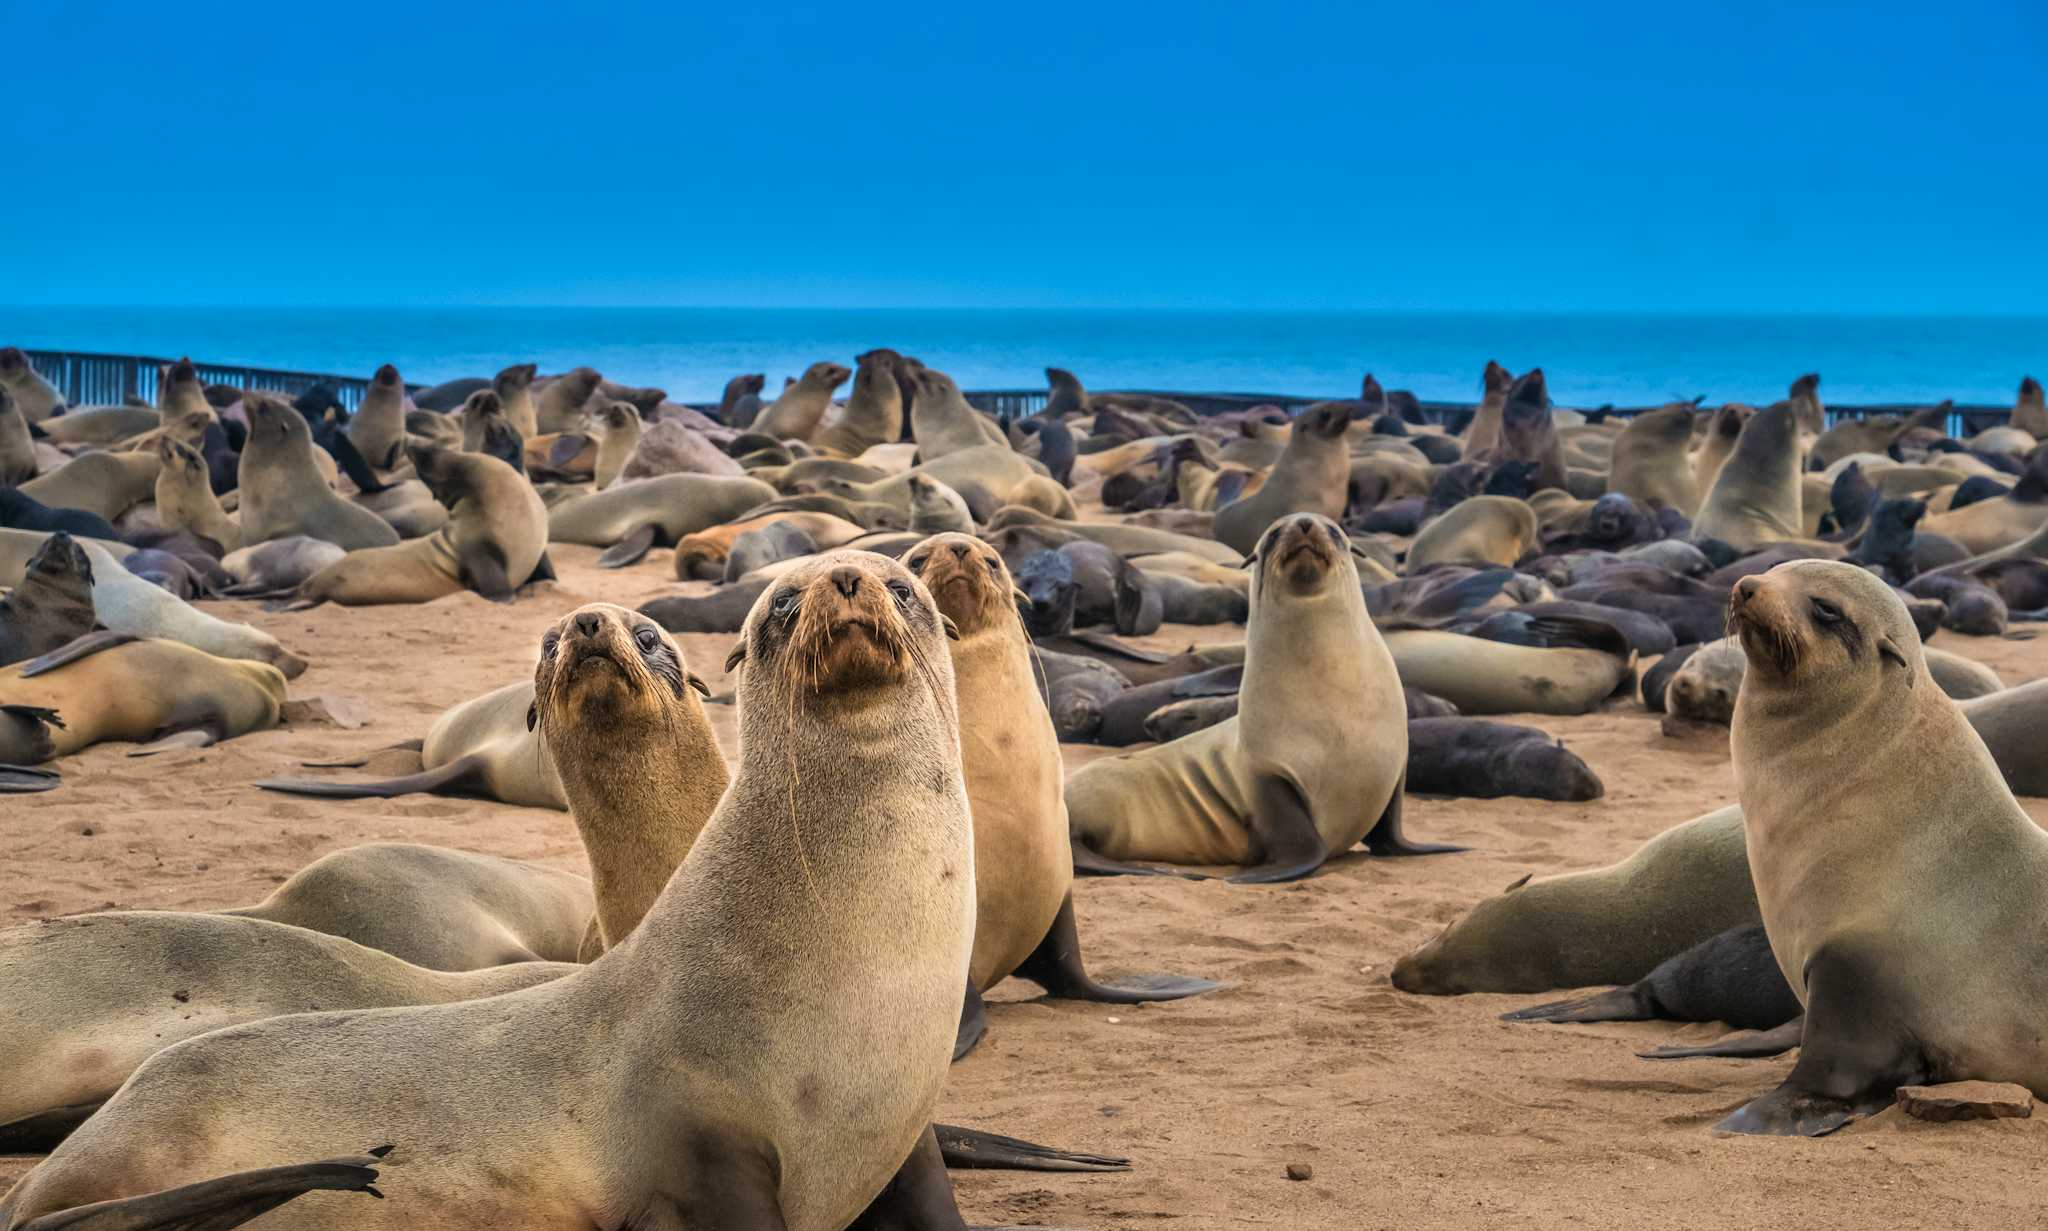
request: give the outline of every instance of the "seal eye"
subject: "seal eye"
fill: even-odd
[[[914,595],[911,587],[906,583],[899,580],[891,580],[887,587],[899,605],[907,610]]]
[[[1339,529],[1334,525],[1326,525],[1324,527],[1326,533],[1334,545],[1340,546],[1344,546],[1344,539]]]
[[[930,553],[925,553],[920,555],[913,559],[906,561],[907,567],[914,571],[921,571],[928,562],[930,558]]]
[[[652,627],[642,626],[636,630],[636,641],[642,651],[651,653],[659,647],[660,641],[658,634]]]
[[[561,637],[558,633],[551,632],[544,637],[541,647],[542,658],[553,658]]]
[[[792,589],[785,589],[774,598],[771,609],[772,613],[778,616],[787,616],[794,610],[797,604],[798,596],[796,591]]]
[[[991,574],[999,575],[1000,571],[1000,562],[998,557],[991,555],[984,558],[984,562]]]
[[[1816,597],[1811,600],[1813,615],[1817,622],[1825,625],[1840,623],[1844,617],[1842,610],[1836,605],[1824,599]]]

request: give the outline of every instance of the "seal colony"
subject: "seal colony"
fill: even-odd
[[[0,1067],[36,1075],[0,1093],[0,1149],[56,1150],[0,1201],[0,1227],[575,1223],[591,1202],[661,1218],[797,1226],[960,1225],[947,1166],[1104,1171],[1123,1163],[935,1123],[940,1108],[1107,1082],[1218,1119],[1175,1065],[1302,1066],[1329,1049],[1272,1040],[1282,1005],[1307,1039],[1435,1022],[1518,1115],[1545,1118],[1546,1057],[1666,1109],[1645,1132],[1827,1133],[1889,1108],[1900,1086],[1979,1078],[2048,1091],[2024,1024],[2039,1012],[2023,927],[2048,886],[2024,797],[2048,790],[2038,735],[2048,710],[2028,624],[2048,614],[2048,472],[2037,384],[2023,384],[2011,424],[1951,439],[1946,410],[1833,422],[1811,374],[1772,407],[1673,405],[1623,416],[1553,406],[1543,371],[1487,366],[1477,418],[1446,426],[1368,376],[1358,398],[1202,415],[1172,398],[1093,391],[1059,368],[1043,412],[994,418],[916,357],[878,349],[813,365],[774,399],[746,373],[717,407],[533,364],[414,391],[387,364],[354,416],[318,389],[293,398],[203,386],[190,363],[166,371],[157,407],[78,408],[0,369],[0,728],[0,791],[37,793],[30,830],[153,829],[158,810],[228,817],[273,800],[272,827],[323,843],[234,894],[95,885],[91,862],[54,877],[32,834],[13,900],[100,912],[0,929]],[[1154,1133],[1134,1164],[1161,1206],[1236,1184]],[[1796,1063],[1673,1086],[1670,1058],[1769,1056],[1799,1046]],[[608,1080],[656,1067],[677,1090],[659,1116]],[[1281,922],[1302,909],[1343,913],[1342,935]],[[1310,977],[1339,979],[1355,994],[1316,1004]],[[1157,1073],[1104,1070],[1134,1046]]]

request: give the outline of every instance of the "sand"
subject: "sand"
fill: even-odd
[[[1411,798],[1408,833],[1473,846],[1472,853],[1409,860],[1344,855],[1308,882],[1271,888],[1143,879],[1081,881],[1075,892],[1086,956],[1097,975],[1166,970],[1230,981],[1230,988],[1190,1001],[1142,1008],[1044,1001],[1018,981],[995,989],[987,1040],[950,1074],[942,1117],[1074,1149],[1129,1154],[1129,1174],[956,1173],[960,1203],[970,1222],[1080,1226],[1438,1227],[1502,1219],[1522,1227],[2034,1224],[2047,1193],[2048,1125],[2029,1120],[1927,1125],[1892,1110],[1822,1141],[1716,1139],[1707,1126],[1787,1073],[1790,1060],[1647,1063],[1632,1053],[1654,1043],[1715,1037],[1719,1027],[1642,1023],[1583,1026],[1509,1025],[1496,1015],[1550,996],[1413,997],[1388,986],[1391,962],[1470,906],[1521,877],[1610,863],[1662,829],[1734,799],[1725,737],[1670,738],[1632,701],[1583,718],[1518,718],[1561,736],[1606,782],[1606,797],[1587,804]],[[464,594],[424,606],[266,614],[253,604],[208,604],[209,611],[257,624],[315,663],[290,689],[294,699],[324,698],[357,728],[308,721],[207,749],[133,760],[117,745],[63,760],[58,792],[0,801],[0,923],[106,908],[207,909],[251,903],[317,855],[358,842],[399,839],[451,845],[583,869],[581,848],[567,814],[437,797],[343,803],[259,793],[252,780],[419,736],[442,708],[530,674],[543,627],[587,600],[635,603],[675,590],[667,551],[621,573],[595,569],[595,549],[554,547],[562,580],[509,607]],[[2048,643],[1942,635],[1935,644],[1990,664],[2012,685],[2048,674]],[[722,693],[729,636],[683,637],[690,666]],[[1236,633],[1169,628],[1147,641],[1162,649]],[[729,757],[736,751],[733,710],[709,709]],[[35,1160],[0,1157],[0,1187],[13,1183]],[[1286,1179],[1289,1164],[1308,1164],[1312,1179]],[[2026,800],[2036,818],[2048,822],[2048,801]],[[1103,751],[1070,747],[1070,765]]]

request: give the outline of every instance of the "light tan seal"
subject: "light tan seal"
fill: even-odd
[[[1145,859],[1184,864],[1252,865],[1233,880],[1263,882],[1298,879],[1363,840],[1375,854],[1408,854],[1453,849],[1407,843],[1400,830],[1407,756],[1406,709],[1395,665],[1366,611],[1349,543],[1334,521],[1300,513],[1273,524],[1257,545],[1239,715],[1166,745],[1088,763],[1069,779],[1066,797],[1079,862],[1087,853],[1113,860]]]
[[[40,464],[31,432],[18,404],[4,386],[0,386],[0,485],[19,485],[33,478],[38,472]]]
[[[1690,518],[1697,510],[1700,498],[1689,451],[1694,417],[1690,404],[1680,403],[1635,416],[1614,439],[1607,489],[1628,496],[1651,508],[1670,508]]]
[[[1771,948],[1806,1013],[1800,1057],[1784,1084],[1737,1110],[1717,1127],[1736,1132],[1819,1135],[1892,1103],[1897,1086],[1973,1079],[2014,1082],[2048,1095],[2048,1043],[2039,1026],[2048,980],[2036,957],[2048,935],[2048,836],[2018,805],[1982,739],[1929,677],[1913,622],[1894,591],[1865,570],[1839,561],[1796,561],[1735,583],[1730,614],[1750,661],[1730,740],[1752,874]]]
[[[389,469],[396,465],[405,443],[405,391],[397,368],[387,363],[377,369],[347,429],[348,438],[367,462],[376,469]]]
[[[268,664],[218,658],[173,641],[128,639],[114,634],[94,634],[39,658],[0,669],[0,763],[37,764],[106,741],[204,746],[277,725],[285,693],[285,676]]]
[[[959,635],[949,646],[960,703],[963,768],[973,816],[977,890],[976,926],[961,1041],[963,1053],[981,1033],[981,993],[1012,974],[1037,982],[1054,997],[1123,1003],[1177,999],[1219,986],[1205,980],[1150,976],[1110,985],[1091,979],[1083,965],[1071,890],[1073,863],[1058,737],[1039,690],[1028,637],[1016,610],[1016,587],[999,553],[969,533],[935,535],[905,554],[905,565],[923,581]]]
[[[425,602],[469,589],[493,601],[510,601],[518,588],[539,573],[552,576],[551,568],[543,569],[548,539],[548,510],[526,478],[493,456],[431,448],[408,450],[414,471],[449,511],[448,523],[426,537],[387,547],[356,550],[309,578],[299,591],[306,601],[358,605]]]
[[[155,410],[146,407],[118,405],[73,409],[61,417],[45,420],[39,427],[50,443],[69,450],[111,447],[161,428],[163,420]]]
[[[1241,553],[1250,552],[1268,526],[1288,515],[1308,512],[1335,520],[1344,514],[1350,478],[1350,454],[1343,441],[1351,422],[1351,403],[1327,402],[1309,406],[1295,420],[1288,440],[1268,477],[1257,491],[1217,510],[1213,524],[1215,537]]]
[[[684,537],[677,541],[674,564],[675,574],[679,580],[719,580],[724,576],[726,564],[735,540],[742,534],[771,525],[787,525],[801,530],[818,550],[830,550],[867,534],[865,527],[828,513],[800,511],[779,511],[725,523]]]
[[[909,362],[912,366],[913,398],[910,413],[913,434],[923,463],[928,465],[954,453],[998,445],[1008,448],[1007,436],[992,421],[968,404],[954,380],[945,373]]]
[[[196,450],[166,434],[156,441],[159,469],[154,488],[158,519],[166,529],[184,530],[217,543],[224,552],[233,552],[243,547],[240,523],[225,511],[211,485],[210,472],[205,458]]]
[[[117,556],[96,540],[79,540],[94,564],[93,600],[98,621],[112,632],[138,638],[160,638],[176,641],[215,656],[265,663],[277,667],[287,679],[295,679],[307,669],[308,661],[286,649],[268,634],[249,625],[227,622],[195,607],[166,590],[130,572]]]
[[[39,423],[49,419],[65,406],[65,400],[60,392],[35,369],[20,348],[9,346],[0,349],[0,387],[9,393],[28,422]]]
[[[613,604],[588,604],[558,621],[543,637],[528,720],[555,765],[590,861],[596,898],[596,941],[585,957],[617,947],[648,913],[704,828],[728,783],[727,769],[699,698],[709,690],[688,668],[675,641],[648,617]]]
[[[616,567],[632,564],[658,542],[674,543],[682,537],[721,524],[777,497],[774,487],[757,479],[699,474],[669,474],[626,483],[563,502],[549,510],[549,540],[611,548],[598,559],[601,566]]]
[[[1391,629],[1383,635],[1403,685],[1452,702],[1464,716],[1480,716],[1513,713],[1581,714],[1591,712],[1630,678],[1635,658],[1626,640],[1609,625],[1566,617],[1549,617],[1544,626],[1556,626],[1558,634],[1549,644],[1517,644],[1428,629]]]
[[[1514,382],[1512,373],[1495,361],[1488,360],[1482,376],[1482,399],[1467,430],[1462,453],[1467,458],[1476,458],[1489,454],[1499,447],[1503,412],[1509,390]]]
[[[1452,564],[1511,567],[1541,546],[1539,519],[1528,503],[1511,496],[1481,495],[1466,499],[1424,525],[1407,553],[1403,571],[1411,575],[1432,565]]]
[[[904,409],[902,385],[899,379],[903,358],[894,351],[881,347],[858,356],[851,392],[842,413],[825,423],[810,439],[822,450],[846,458],[857,458],[869,448],[897,443],[903,433]]]
[[[599,437],[599,445],[593,471],[593,479],[596,489],[603,490],[617,481],[627,462],[638,446],[643,432],[644,423],[637,408],[630,403],[622,401],[610,401],[589,416],[592,429]]]
[[[243,401],[250,425],[239,468],[239,518],[245,545],[302,534],[350,549],[391,546],[401,541],[396,530],[374,513],[343,498],[329,487],[314,457],[315,447],[305,418],[293,406],[266,394],[247,392]]]
[[[1694,539],[1718,539],[1745,553],[1772,542],[1803,537],[1801,461],[1797,419],[1791,406],[1782,402],[1752,416],[1743,427],[1733,451],[1708,490],[1692,528]]]
[[[928,1124],[947,1070],[973,933],[974,856],[942,622],[927,592],[896,563],[865,553],[834,553],[759,599],[743,639],[741,766],[711,821],[652,912],[626,943],[568,977],[492,1000],[370,1013],[294,1015],[217,1032],[158,1054],[0,1205],[0,1225],[240,1172],[333,1156],[333,1139],[394,1143],[383,1167],[387,1201],[314,1193],[292,1206],[293,1226],[342,1228],[589,1227],[593,1211],[612,1211],[650,1226],[786,1227],[791,1231],[836,1231],[852,1222],[916,1154],[926,1159],[925,1182],[950,1194]],[[607,1043],[564,1048],[565,1038]]]
[[[533,397],[535,416],[535,430],[531,432],[521,431],[524,438],[575,431],[581,421],[585,405],[602,385],[602,376],[589,367],[579,367],[546,381]],[[519,427],[518,418],[508,413],[508,419]]]
[[[79,509],[97,514],[112,523],[137,505],[152,499],[160,462],[154,451],[122,453],[99,451],[86,453],[21,485],[19,491],[50,508]]]
[[[809,366],[800,378],[760,413],[752,427],[755,432],[778,439],[808,441],[818,429],[831,405],[833,392],[852,375],[852,371],[839,363],[819,362]]]

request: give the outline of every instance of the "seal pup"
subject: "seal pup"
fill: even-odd
[[[618,478],[628,460],[638,446],[645,423],[636,407],[625,401],[611,401],[587,416],[592,430],[600,440],[593,472],[593,482],[598,491],[611,486]]]
[[[1730,740],[1751,870],[1771,948],[1806,1013],[1800,1056],[1786,1082],[1728,1116],[1718,1130],[1816,1136],[1891,1104],[1897,1086],[1971,1079],[2015,1082],[2048,1093],[2048,1052],[2037,1024],[2048,980],[2035,961],[2048,915],[2048,836],[2017,803],[1983,741],[1929,676],[1917,632],[1896,593],[1864,570],[1841,562],[1796,561],[1735,584],[1729,615],[1750,661]],[[1852,759],[1839,755],[1844,739],[1859,751]]]
[[[1791,406],[1781,403],[1752,416],[1742,428],[1733,451],[1708,490],[1693,526],[1693,538],[1721,540],[1743,552],[1753,551],[1773,541],[1804,538],[1798,421]]]
[[[31,559],[20,583],[0,597],[0,667],[45,655],[92,631],[96,623],[92,595],[93,576],[91,562],[85,551],[67,534],[60,532],[50,535]]]
[[[347,436],[368,463],[377,469],[389,469],[394,466],[404,444],[405,432],[405,396],[403,384],[396,367],[386,362],[377,369],[357,409],[347,424]]]
[[[1217,510],[1213,524],[1215,537],[1240,553],[1249,552],[1272,523],[1293,513],[1313,513],[1336,521],[1344,513],[1350,478],[1350,455],[1343,441],[1351,422],[1349,402],[1324,402],[1309,407],[1294,421],[1291,434],[1264,484],[1257,491]]]
[[[1802,1009],[1777,965],[1762,923],[1730,929],[1662,962],[1648,974],[1632,984],[1592,996],[1554,1002],[1502,1014],[1502,1020],[1565,1023],[1655,1020],[1692,1022],[1721,1021],[1738,1030],[1772,1030],[1800,1016]]]
[[[431,448],[407,450],[415,473],[449,511],[448,523],[428,536],[387,547],[358,549],[310,577],[299,592],[307,603],[330,601],[345,605],[425,602],[469,589],[494,602],[511,601],[518,587],[537,577],[551,577],[554,571],[546,563],[549,512],[530,483],[502,461],[488,455]]]
[[[316,462],[313,438],[303,414],[272,396],[251,391],[243,396],[251,427],[239,468],[240,505],[238,510],[244,543],[252,544],[303,533],[351,549],[391,546],[401,541],[397,531],[376,514],[350,502],[331,489]]]
[[[303,1143],[349,1137],[392,1141],[390,1201],[305,1197],[292,1209],[300,1226],[409,1227],[588,1226],[590,1210],[620,1210],[670,1225],[771,1226],[807,1231],[846,1227],[881,1193],[951,1202],[929,1124],[948,1065],[973,928],[973,844],[941,617],[920,584],[891,560],[834,552],[759,602],[738,653],[743,757],[729,792],[654,910],[625,944],[566,978],[488,1001],[371,1013],[305,1014],[219,1031],[156,1056],[0,1205],[9,1228],[53,1212],[321,1154]],[[612,1046],[563,1051],[563,1036],[601,1030]],[[190,1147],[172,1155],[154,1148],[172,1123]],[[632,1054],[627,1085],[617,1085],[621,1048]],[[782,1039],[803,1062],[777,1063]],[[609,1144],[628,1138],[647,1147],[621,1153]],[[753,1062],[735,1062],[737,1039]]]
[[[1739,403],[1727,403],[1707,417],[1705,435],[1692,457],[1697,490],[1703,495],[1711,490],[1722,468],[1733,451],[1745,424],[1755,413],[1754,407]]]
[[[1585,801],[1602,797],[1605,785],[1583,760],[1541,730],[1475,718],[1451,716],[1410,718],[1408,725],[1407,789],[1413,793],[1472,798],[1522,797],[1562,801]]]
[[[268,664],[216,657],[171,640],[135,640],[116,634],[92,634],[35,659],[0,670],[0,762],[33,765],[109,740],[143,744],[145,752],[173,746],[202,747],[277,724],[285,694],[285,676]]]
[[[1015,587],[1000,555],[969,534],[943,533],[927,540],[905,556],[905,566],[923,582],[959,636],[948,644],[960,706],[961,745],[966,785],[974,822],[976,922],[957,1056],[970,1048],[983,1029],[981,993],[1012,974],[1037,982],[1056,998],[1132,1003],[1177,999],[1221,986],[1206,980],[1153,976],[1121,984],[1104,984],[1089,977],[1082,960],[1071,890],[1073,867],[1058,738],[1033,672],[1029,642],[1018,616]]]
[[[1409,843],[1400,830],[1407,747],[1405,704],[1393,660],[1366,611],[1351,546],[1334,520],[1298,513],[1270,526],[1256,547],[1239,715],[1170,744],[1090,763],[1071,776],[1065,793],[1078,858],[1251,865],[1231,879],[1252,884],[1299,879],[1362,840],[1376,854],[1422,854],[1458,848]]]
[[[800,379],[761,412],[753,424],[753,430],[778,440],[800,440],[808,442],[818,429],[831,405],[833,392],[853,374],[846,366],[832,362],[818,362],[809,366]]]
[[[555,767],[590,861],[597,905],[594,949],[586,957],[617,947],[647,914],[705,826],[728,783],[727,769],[699,698],[710,690],[688,669],[679,646],[649,616],[610,604],[595,602],[562,617],[543,636],[527,719]],[[622,756],[637,763],[633,773],[618,772]]]
[[[65,407],[65,400],[60,392],[33,367],[21,349],[11,346],[0,348],[0,387],[10,394],[21,414],[31,423],[41,423],[61,413]]]
[[[302,534],[231,552],[221,560],[222,566],[235,581],[221,590],[222,597],[279,597],[295,591],[306,579],[347,554],[346,549]]]

